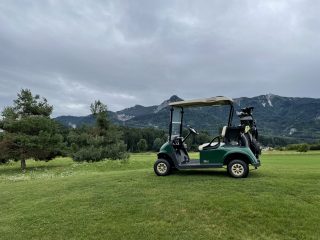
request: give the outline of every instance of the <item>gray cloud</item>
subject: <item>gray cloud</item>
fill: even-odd
[[[233,97],[258,95],[271,92],[279,95],[319,97],[319,86],[320,34],[318,12],[320,8],[319,1],[144,1],[17,1],[0,1],[0,109],[11,103],[20,88],[27,88],[48,98],[49,102],[55,106],[54,115],[68,114],[77,115],[87,114],[89,105],[95,98],[106,102],[111,110],[117,110],[137,104],[149,105],[158,103],[175,93],[184,98],[208,97],[218,95],[225,95]]]

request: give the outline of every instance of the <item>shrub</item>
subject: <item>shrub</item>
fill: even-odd
[[[299,148],[299,144],[289,144],[291,145],[287,145],[287,150],[297,150]]]
[[[285,151],[287,149],[284,147],[276,147],[275,150],[281,151]]]
[[[297,149],[298,152],[307,152],[309,149],[309,145],[307,144],[299,144],[298,148]]]
[[[310,150],[320,150],[320,144],[314,144],[310,146]]]
[[[162,144],[162,140],[160,138],[156,138],[153,143],[153,150],[155,151],[159,151],[160,147],[161,149]]]
[[[122,142],[118,142],[120,143],[111,144],[107,146],[103,147],[99,147],[91,146],[82,148],[74,153],[72,156],[73,160],[77,162],[95,162],[100,161],[106,159],[110,159],[114,160],[121,159],[128,159],[129,155],[126,151],[126,145]]]
[[[99,161],[103,159],[102,154],[103,156],[103,150],[100,148],[96,148],[92,146],[84,148],[82,148],[73,154],[73,160],[79,162],[87,161],[88,162],[92,162]]]
[[[107,158],[114,160],[120,159],[124,160],[129,158],[129,154],[126,150],[127,147],[122,141],[117,143],[109,145],[110,146],[105,147],[104,152],[104,157]]]

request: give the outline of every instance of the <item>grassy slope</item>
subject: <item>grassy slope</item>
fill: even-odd
[[[224,169],[209,171],[190,171],[176,173],[167,177],[156,177],[152,170],[155,154],[134,154],[128,162],[108,161],[91,164],[75,164],[69,159],[57,159],[48,163],[28,161],[29,172],[24,175],[19,172],[19,165],[16,163],[0,167],[0,202],[1,206],[0,229],[0,239],[206,239],[318,239],[320,232],[319,224],[320,220],[320,152],[304,154],[284,153],[263,155],[263,167],[255,171],[251,171],[248,179],[232,179],[227,176]]]

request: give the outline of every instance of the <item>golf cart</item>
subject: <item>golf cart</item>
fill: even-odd
[[[227,171],[232,177],[239,178],[246,178],[249,172],[249,164],[257,168],[260,164],[259,156],[261,152],[257,140],[257,134],[255,122],[252,116],[252,112],[253,108],[242,109],[242,112],[238,113],[241,125],[237,126],[232,126],[232,121],[234,112],[234,108],[232,99],[225,97],[219,96],[210,98],[175,102],[169,104],[171,107],[170,112],[169,139],[160,149],[159,153],[157,154],[158,158],[154,165],[154,171],[159,176],[163,176],[167,175],[174,169],[180,170],[189,169],[202,169],[227,167]],[[199,146],[199,151],[200,159],[190,159],[185,142],[191,135],[196,135],[199,133],[192,127],[188,126],[189,132],[186,137],[182,137],[184,108],[195,107],[205,107],[208,106],[229,106],[230,108],[227,125],[222,128],[221,134],[213,138],[209,143],[205,143]],[[251,145],[259,149],[252,151]],[[252,144],[253,140],[256,143]]]

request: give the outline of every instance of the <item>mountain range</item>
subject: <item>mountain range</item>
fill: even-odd
[[[234,106],[236,111],[240,111],[241,108],[251,106],[255,108],[253,114],[256,120],[258,128],[261,134],[268,136],[272,136],[287,137],[303,139],[320,139],[320,98],[314,98],[285,97],[272,94],[267,94],[250,98],[248,97],[234,98]],[[160,105],[146,106],[138,105],[115,112],[109,111],[108,114],[112,122],[116,124],[139,128],[148,127],[167,129],[169,122],[169,103],[182,100],[182,99],[175,95],[159,104]],[[185,124],[191,125],[197,129],[201,130],[205,130],[210,133],[215,134],[219,128],[226,124],[229,110],[227,107],[198,107],[196,108],[185,109]],[[94,124],[94,117],[91,115],[81,117],[71,116],[61,116],[56,118],[56,120],[66,126],[73,127],[78,127],[85,124],[90,125]],[[235,113],[233,124],[237,125],[239,121]]]

